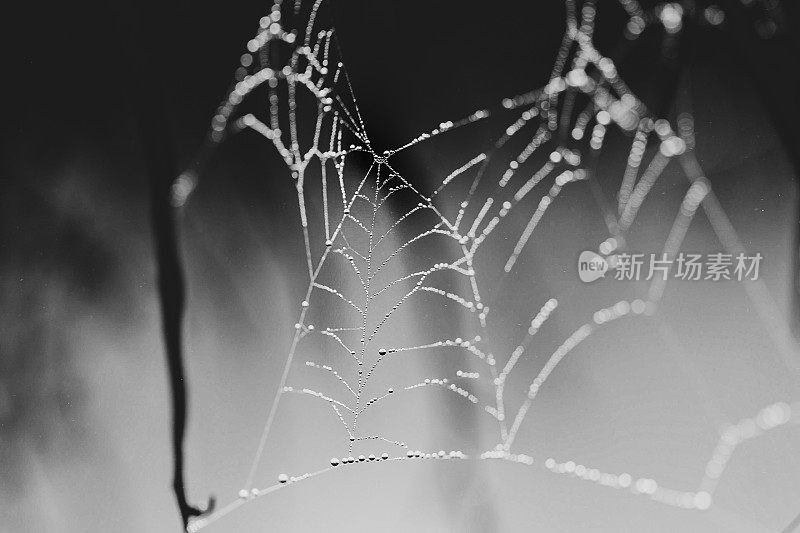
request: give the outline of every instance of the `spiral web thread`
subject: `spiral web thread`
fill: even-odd
[[[720,476],[739,445],[795,420],[800,405],[780,401],[722,429],[698,486],[689,491],[664,487],[653,479],[603,471],[570,460],[540,459],[513,451],[515,440],[541,387],[565,356],[609,323],[634,318],[655,320],[666,338],[674,337],[657,312],[667,282],[655,276],[644,299],[622,300],[594,312],[591,320],[579,325],[553,352],[530,383],[526,398],[515,410],[505,403],[505,383],[559,303],[554,297],[533,313],[527,335],[502,361],[495,358],[489,346],[490,310],[474,260],[511,211],[530,213],[502,270],[505,276],[514,269],[534,231],[563,188],[587,181],[606,223],[609,237],[597,250],[613,260],[615,253],[625,249],[625,238],[647,196],[667,166],[677,164],[687,179],[687,190],[661,252],[675,258],[697,211],[702,208],[727,253],[739,254],[745,251],[695,156],[691,110],[679,110],[676,129],[665,119],[654,117],[617,74],[616,64],[593,46],[595,3],[566,0],[566,29],[547,85],[454,121],[446,121],[397,148],[378,153],[373,148],[337,46],[335,29],[320,27],[323,0],[286,6],[277,0],[242,57],[235,84],[213,120],[210,137],[217,144],[228,134],[250,129],[270,141],[287,165],[296,189],[309,280],[277,390],[240,496],[213,514],[193,520],[188,529],[196,532],[243,505],[287,486],[327,472],[369,462],[427,459],[496,459],[536,467],[649,498],[666,505],[700,511],[710,509]],[[390,436],[361,433],[358,427],[359,415],[378,406],[386,397],[432,386],[441,387],[471,403],[497,421],[498,445],[474,458],[459,451],[419,451]],[[281,399],[286,393],[310,396],[328,403],[348,434],[348,455],[317,471],[291,476],[282,474],[274,485],[259,489],[253,485]],[[490,150],[468,157],[429,191],[402,176],[392,165],[392,156],[432,138],[497,116],[511,116],[503,134]],[[375,347],[373,340],[409,299],[425,292],[448,300],[465,313],[477,333],[470,338],[441,339],[419,346]],[[452,347],[478,363],[480,371],[458,371],[454,377],[429,379],[369,397],[366,388],[380,363],[404,351]],[[288,384],[298,346],[308,336],[321,336],[345,356],[336,366],[307,360],[306,365],[342,383],[343,398]],[[599,194],[593,168],[610,128],[620,128],[632,141],[615,207]],[[744,283],[745,291],[786,368],[797,372],[796,353],[787,328],[761,280]],[[646,11],[634,0],[619,0],[629,17],[625,38],[634,41],[650,26],[663,26],[666,38],[678,38],[684,18],[696,15],[675,2]],[[399,257],[432,238],[447,241],[452,256],[380,283],[380,278]],[[308,313],[316,305],[330,305],[333,300],[348,309],[352,323],[333,327],[314,326]],[[326,267],[335,260],[349,268],[362,291],[352,296],[325,281]],[[438,195],[463,179],[471,184],[454,217],[446,217]],[[394,250],[386,250],[385,239],[410,219],[422,220],[426,228]],[[322,214],[308,212],[309,168],[319,169]],[[444,272],[463,277],[471,291],[464,296],[437,286],[437,275]],[[393,453],[353,457],[354,444],[363,440],[383,441]],[[379,222],[392,195],[413,206],[382,228]],[[529,177],[522,178],[522,165],[549,147],[553,151]],[[495,396],[487,403],[471,392],[471,383],[486,379]],[[245,110],[249,95],[265,93],[269,112]],[[193,177],[184,175],[176,181],[175,198],[182,204]],[[302,147],[303,121],[313,124],[310,146]],[[507,150],[512,138],[526,140],[521,151]],[[704,17],[712,24],[720,22],[721,13],[705,10]],[[324,246],[315,248],[312,230],[324,235]],[[366,171],[351,162],[358,157],[369,160]],[[492,172],[490,161],[506,166],[502,173]],[[659,146],[647,161],[647,143]],[[549,184],[536,203],[531,194]],[[311,222],[312,215],[323,217],[320,227]],[[488,180],[490,193],[480,194]]]

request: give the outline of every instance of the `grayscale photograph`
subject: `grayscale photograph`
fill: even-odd
[[[4,20],[5,87],[0,211],[0,533],[406,533],[626,532],[637,533],[800,533],[800,3],[792,0],[558,0],[520,1],[280,0],[229,2],[93,0],[79,3],[11,2]]]

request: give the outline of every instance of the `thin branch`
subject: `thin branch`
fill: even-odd
[[[178,165],[172,144],[162,86],[168,75],[170,13],[165,13],[163,8],[144,1],[138,8],[138,18],[129,49],[134,76],[131,97],[139,118],[138,129],[151,196],[151,220],[158,281],[158,291],[166,358],[169,374],[172,408],[173,488],[184,529],[188,528],[190,519],[213,512],[215,500],[210,497],[205,511],[188,503],[185,491],[183,442],[185,435],[187,412],[187,387],[184,379],[182,326],[185,306],[185,285],[178,244],[176,225],[176,207],[183,203],[191,189],[197,169],[203,166],[210,153],[205,149],[194,163],[192,170],[178,177]]]

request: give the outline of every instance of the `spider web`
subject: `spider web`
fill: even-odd
[[[655,320],[668,282],[655,277],[644,298],[619,300],[591,313],[568,334],[533,375],[517,375],[549,317],[558,312],[559,298],[548,298],[530,311],[528,334],[511,350],[497,351],[491,340],[498,289],[524,258],[534,233],[565,189],[588,186],[609,234],[596,250],[612,262],[627,249],[626,238],[645,201],[668,166],[678,166],[687,179],[685,195],[661,251],[671,259],[678,254],[695,214],[702,208],[725,251],[736,255],[745,251],[696,157],[691,110],[681,110],[676,125],[653,114],[622,80],[613,61],[593,45],[595,3],[566,0],[566,28],[547,85],[509,98],[457,120],[447,120],[392,150],[380,151],[373,147],[337,44],[335,28],[323,25],[324,0],[286,5],[277,0],[246,48],[233,87],[212,121],[210,140],[215,145],[231,134],[250,130],[263,137],[283,159],[295,188],[303,238],[308,283],[280,380],[239,497],[220,510],[191,522],[188,531],[198,531],[243,505],[294,483],[365,462],[449,459],[501,460],[536,467],[652,499],[665,505],[700,511],[710,509],[718,482],[737,447],[791,421],[800,406],[779,401],[723,429],[696,488],[667,488],[654,479],[596,469],[569,459],[528,455],[515,442],[539,391],[564,358],[610,323],[637,318]],[[418,450],[398,435],[371,430],[363,420],[394,396],[413,394],[425,387],[440,388],[485,413],[496,427],[497,446],[482,453],[468,455],[459,450]],[[288,395],[301,395],[326,403],[343,430],[344,453],[316,471],[281,475],[275,484],[258,489],[256,479],[277,412]],[[397,154],[461,128],[475,128],[495,120],[503,124],[501,135],[487,150],[467,155],[431,188],[404,176],[393,163]],[[407,346],[392,324],[416,298],[433,298],[459,314],[464,333]],[[386,385],[376,379],[388,361],[422,350],[455,351],[465,364],[454,375]],[[685,14],[680,4],[664,4],[647,11],[633,0],[619,0],[628,15],[626,38],[634,42],[650,25],[662,25],[667,35],[678,36]],[[795,370],[795,350],[762,281],[743,284],[784,365]],[[599,187],[596,165],[610,131],[622,132],[630,144],[620,187],[612,202]],[[332,385],[323,391],[292,382],[302,366],[327,377]],[[197,178],[190,171],[175,181],[175,203],[183,205]],[[514,246],[500,257],[481,258],[490,243],[500,235]],[[505,387],[513,375],[528,384],[521,401],[511,401]],[[320,357],[299,362],[296,356],[304,342]],[[378,445],[382,453],[358,453],[367,445]],[[709,21],[719,20],[719,13],[705,13]]]

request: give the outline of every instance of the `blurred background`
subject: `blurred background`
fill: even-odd
[[[147,177],[138,120],[169,132],[180,168],[190,166],[247,43],[269,6],[262,3],[87,4],[15,4],[7,16],[3,50],[6,69],[0,240],[0,532],[180,531],[180,520],[171,490],[170,406],[156,287]],[[769,402],[798,400],[798,367],[781,352],[740,283],[674,283],[668,287],[659,315],[675,335],[667,343],[657,322],[636,319],[610,326],[569,355],[549,379],[517,440],[519,452],[662,480],[671,487],[694,491],[724,425],[752,415]],[[276,388],[307,282],[294,187],[275,150],[257,135],[245,133],[228,139],[212,158],[179,221],[188,290],[185,361],[190,398],[186,473],[189,501],[202,503],[210,493],[226,504],[241,489]],[[325,475],[249,504],[208,529],[214,531],[782,531],[800,511],[800,433],[788,426],[740,447],[721,480],[712,514],[685,511],[538,469],[491,462],[398,462]],[[699,162],[747,250],[764,255],[761,275],[772,296],[771,322],[790,325],[794,317],[793,261],[798,216],[796,186],[798,153],[794,72],[796,6],[755,1],[723,3],[724,24],[692,27],[679,81],[672,87],[661,78],[661,34],[643,40],[620,66],[621,75],[645,101],[673,120],[679,96],[693,108]],[[437,125],[546,83],[564,28],[563,3],[335,2],[330,12],[364,120],[375,147],[392,148]],[[497,290],[495,355],[510,353],[543,303],[556,295],[560,307],[543,328],[525,375],[533,375],[561,341],[601,307],[646,294],[646,283],[580,285],[574,269],[578,251],[595,248],[607,235],[588,188],[579,183],[559,197],[516,269]],[[376,423],[419,448],[479,452],[495,445],[485,419],[441,391],[423,390],[386,406]],[[330,411],[304,398],[286,397],[255,479],[268,487],[279,473],[297,474],[323,467],[330,456],[342,456],[345,435]],[[497,139],[503,127],[468,129],[412,149],[397,164],[401,171],[429,188]],[[659,252],[688,185],[677,164],[667,168],[631,232],[629,247],[643,253]],[[411,303],[392,333],[410,346],[453,335],[461,323],[436,299]],[[462,361],[421,352],[394,364],[382,380],[409,384],[462,369]],[[597,171],[610,199],[621,177],[630,140],[610,137]],[[623,38],[625,11],[614,2],[599,2],[597,46],[610,52]],[[131,63],[163,28],[164,71],[146,80]],[[723,251],[706,217],[697,216],[683,249],[702,253]],[[302,368],[316,354],[312,344],[299,353],[290,383],[323,387],[326,378]],[[154,87],[164,106],[151,118],[136,110],[137,87]],[[505,260],[514,241],[501,241],[485,261]],[[519,405],[529,382],[509,385],[509,401]],[[420,231],[412,226],[394,237],[389,249]],[[323,319],[335,324],[340,315],[331,310]],[[514,223],[525,224],[534,203]]]

